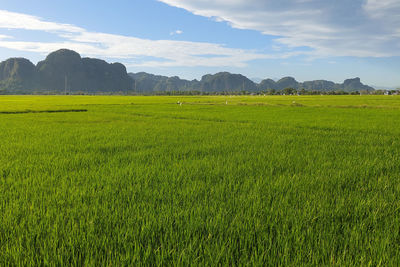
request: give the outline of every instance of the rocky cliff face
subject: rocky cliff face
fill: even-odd
[[[110,64],[103,60],[92,58],[83,58],[73,50],[61,49],[50,54],[35,66],[29,60],[22,58],[12,58],[0,63],[0,93],[32,93],[36,92],[47,93],[64,93],[65,89],[68,93],[124,93],[130,91],[135,91],[141,93],[148,93],[160,91],[191,91],[214,92],[236,92],[245,91],[249,92],[264,91],[269,89],[282,90],[289,88],[322,91],[334,91],[341,90],[349,92],[366,90],[370,91],[375,89],[361,83],[360,78],[348,79],[342,85],[323,80],[310,81],[299,83],[292,77],[285,77],[276,82],[270,79],[265,79],[258,85],[243,75],[224,72],[204,75],[200,81],[196,80],[191,81],[182,79],[176,76],[170,77],[150,74],[142,72],[128,75],[125,66],[119,63]]]
[[[316,80],[314,81],[307,81],[302,83],[301,86],[303,88],[307,90],[311,90],[312,91],[316,90],[333,91],[340,89],[340,85],[335,84],[334,82],[323,80]]]
[[[223,91],[232,92],[247,91],[252,92],[257,91],[257,87],[255,83],[244,76],[239,74],[233,74],[226,72],[222,72],[212,75],[207,75],[203,76],[200,82],[199,86],[201,91],[208,92],[216,92]]]
[[[211,74],[204,75],[200,81],[196,80],[188,81],[190,80],[181,79],[177,76],[171,77],[156,75],[141,72],[139,73],[130,73],[130,76],[134,79],[136,84],[135,87],[138,92],[174,91],[191,91],[214,92],[237,92],[245,90],[246,91],[257,91],[257,85],[246,77],[239,74],[233,74],[226,72],[222,72],[211,75]]]
[[[302,83],[298,82],[292,77],[285,77],[276,82],[270,79],[263,80],[258,86],[259,90],[263,90],[264,91],[270,89],[278,90],[282,90],[286,88],[293,88],[297,90],[302,89],[309,91],[337,91],[342,90],[347,92],[362,91],[372,91],[375,89],[361,83],[360,78],[349,79],[345,80],[343,84],[338,84],[330,81],[322,80],[306,81]]]
[[[7,60],[0,63],[0,90],[7,90],[12,93],[20,93],[26,90],[30,87],[36,87],[38,82],[38,77],[36,68],[34,64],[28,60],[23,58],[11,58]]]
[[[82,58],[83,67],[83,71],[85,79],[81,86],[82,90],[86,92],[124,92],[132,88],[133,80],[129,76],[124,65],[117,63],[110,64],[104,61],[99,59],[87,58]]]
[[[40,92],[50,92],[61,93],[66,90],[70,93],[82,92],[89,93],[95,93],[99,92],[110,93],[114,93],[125,92],[132,89],[133,81],[127,73],[125,66],[119,63],[110,64],[100,59],[83,58],[77,53],[71,50],[62,49],[48,55],[45,60],[41,61],[35,66],[29,60],[21,58],[12,58],[0,63],[0,89],[9,92],[25,93]]]
[[[67,90],[71,91],[82,90],[82,84],[85,78],[84,73],[84,69],[82,60],[79,54],[70,50],[62,49],[48,55],[45,60],[38,63],[37,66],[38,71],[40,80],[41,89],[48,91],[55,91],[60,92],[65,90],[65,84],[67,84]]]
[[[48,55],[46,59],[38,63],[37,67],[39,74],[41,86],[44,90],[51,91],[62,91],[66,89],[70,92],[79,92],[79,91],[92,93],[99,92],[123,92],[132,88],[133,81],[127,74],[125,66],[119,63],[110,64],[103,60],[90,58],[83,58],[77,53],[70,50],[62,49]]]
[[[368,90],[366,91],[374,90],[372,87],[365,85],[361,83],[360,78],[356,77],[358,78],[344,80],[346,81],[341,85],[343,90],[346,91],[355,91]]]

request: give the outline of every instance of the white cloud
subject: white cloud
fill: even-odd
[[[290,47],[308,47],[314,49],[314,57],[326,56],[388,57],[393,56],[400,56],[400,0],[337,0],[333,1],[321,0],[282,0],[278,1],[266,0],[262,1],[256,0],[158,0],[169,5],[185,9],[195,14],[227,22],[234,28],[256,30],[268,35],[276,36],[277,46]]]
[[[64,40],[57,42],[49,42],[18,40],[5,40],[11,36],[0,35],[0,47],[23,51],[35,52],[46,54],[61,48],[67,48],[72,49],[86,56],[120,59],[121,61],[129,66],[149,66],[153,67],[162,66],[232,66],[241,67],[246,66],[247,62],[252,60],[272,57],[271,55],[267,55],[248,50],[228,48],[220,44],[201,42],[178,41],[168,40],[151,40],[105,33],[91,32],[79,27],[72,25],[45,21],[40,18],[28,15],[0,10],[0,29],[13,29],[32,30],[49,32]],[[184,33],[180,30],[177,30],[173,33],[178,34]]]
[[[50,32],[62,31],[67,32],[81,32],[85,29],[68,24],[57,23],[45,21],[40,18],[33,16],[19,13],[11,12],[4,10],[0,10],[0,28],[13,29],[38,30]]]
[[[0,33],[0,40],[3,39],[11,39],[14,37],[7,35],[1,35]]]
[[[377,12],[378,10],[378,14],[383,11],[393,10],[394,9],[398,9],[400,6],[400,2],[397,0],[367,0],[364,6],[366,10],[367,10],[370,12]]]
[[[171,31],[170,35],[179,35],[183,33],[183,31],[181,30],[177,30],[172,32]]]

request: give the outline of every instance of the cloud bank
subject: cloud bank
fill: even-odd
[[[242,49],[235,49],[226,47],[220,44],[201,42],[197,42],[166,40],[155,40],[143,39],[134,37],[88,31],[83,28],[69,24],[45,21],[41,18],[30,15],[0,10],[0,29],[38,31],[52,34],[57,38],[63,41],[51,42],[16,40],[13,36],[5,35],[0,35],[0,47],[23,51],[35,52],[46,54],[61,48],[65,48],[72,49],[86,56],[113,58],[121,60],[128,66],[155,67],[186,66],[206,66],[210,67],[221,66],[228,66],[241,67],[246,66],[249,61],[257,59],[270,58],[273,56]],[[183,31],[177,30],[174,34],[181,34]]]
[[[216,43],[169,40],[154,40],[90,31],[76,25],[47,21],[41,18],[25,14],[0,10],[0,29],[11,29],[4,34],[0,34],[0,47],[23,51],[36,52],[45,54],[61,48],[70,48],[86,56],[116,59],[131,67],[169,67],[173,66],[196,67],[246,67],[250,61],[258,59],[287,58],[300,55],[305,55],[310,58],[315,57],[387,57],[400,56],[400,0],[394,0],[283,0],[278,1],[268,0],[157,0],[168,5],[184,9],[198,15],[229,23],[234,28],[255,30],[274,37],[273,54],[267,54],[252,50],[231,48]],[[23,30],[33,32],[44,32],[54,36],[53,41],[28,40],[13,36],[13,30]],[[179,29],[170,33],[171,36],[183,34]]]
[[[307,47],[313,49],[313,55],[319,57],[347,56],[364,57],[385,57],[400,56],[400,0],[337,0],[333,1],[321,0],[229,0],[158,0],[174,7],[179,7],[198,15],[212,18],[218,21],[227,21],[233,28],[255,30],[267,35],[275,36],[276,44],[286,48]]]

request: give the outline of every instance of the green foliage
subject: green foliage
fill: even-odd
[[[297,93],[296,89],[288,87],[289,88],[285,88],[282,92],[283,94],[288,95],[293,95]]]
[[[37,86],[37,72],[35,67],[29,60],[22,58],[11,58],[7,60],[0,63],[0,90],[16,94],[24,93]]]
[[[135,81],[135,91],[141,93],[156,92],[187,91],[199,91],[205,93],[220,92],[235,92],[237,93],[243,91],[253,92],[257,91],[257,85],[246,77],[239,74],[233,74],[226,72],[220,72],[220,73],[204,75],[200,81],[195,80],[191,81],[185,80],[178,77],[168,77],[141,72],[139,73],[130,73],[130,75]]]
[[[39,62],[37,67],[40,76],[41,86],[42,90],[54,90],[60,92],[74,93],[79,92],[91,93],[102,92],[112,93],[119,92],[127,92],[132,89],[133,80],[127,74],[125,66],[119,63],[110,64],[100,59],[85,58],[81,58],[79,54],[73,51],[65,49],[61,49],[48,55],[44,61]]]
[[[133,80],[128,76],[125,66],[119,63],[109,64],[103,60],[87,58],[81,58],[79,54],[73,51],[65,49],[61,49],[48,55],[44,61],[39,62],[37,66],[33,65],[29,60],[21,58],[12,58],[0,63],[0,89],[11,94],[58,93],[78,93],[82,92],[89,93],[126,93],[132,90],[132,86]]]
[[[285,77],[276,82],[271,79],[265,79],[258,85],[244,76],[239,74],[233,74],[226,72],[204,75],[200,81],[195,80],[191,81],[185,80],[178,77],[168,77],[141,72],[128,74],[135,80],[134,91],[143,94],[159,94],[163,92],[168,92],[177,91],[184,92],[199,91],[205,94],[215,93],[220,94],[224,94],[227,92],[239,94],[244,94],[265,92],[270,95],[273,94],[283,94],[286,88],[292,88],[296,90],[304,90],[303,94],[343,94],[358,91],[374,92],[373,88],[362,84],[359,78],[346,80],[343,84],[336,84],[332,82],[323,80],[309,81],[302,83],[297,82],[293,77]]]
[[[219,265],[298,266],[302,265],[375,266],[396,266],[400,264],[400,109],[400,96],[190,96],[138,97],[106,96],[0,96],[0,111],[36,111],[38,113],[0,114],[0,265],[91,265],[95,266],[112,265],[197,265],[210,266]],[[88,110],[84,112],[60,112],[64,110]],[[61,113],[45,113],[47,109]]]
[[[221,91],[240,92],[242,91],[253,92],[257,91],[257,85],[246,77],[242,75],[238,74],[233,74],[226,72],[222,72],[212,75],[208,74],[203,76],[200,82],[200,86],[202,91],[210,92]]]

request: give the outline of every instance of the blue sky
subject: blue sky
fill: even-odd
[[[2,0],[0,8],[0,61],[12,57],[26,57],[35,63],[44,58],[48,53],[61,48],[73,49],[83,56],[96,57],[112,62],[123,62],[129,71],[136,72],[143,71],[170,76],[175,75],[188,79],[201,78],[202,74],[224,71],[243,74],[251,78],[279,78],[292,75],[299,81],[325,79],[340,82],[347,78],[360,77],[363,83],[377,86],[400,87],[400,0],[394,0],[242,0],[142,0],[52,1],[46,0],[36,1]]]

